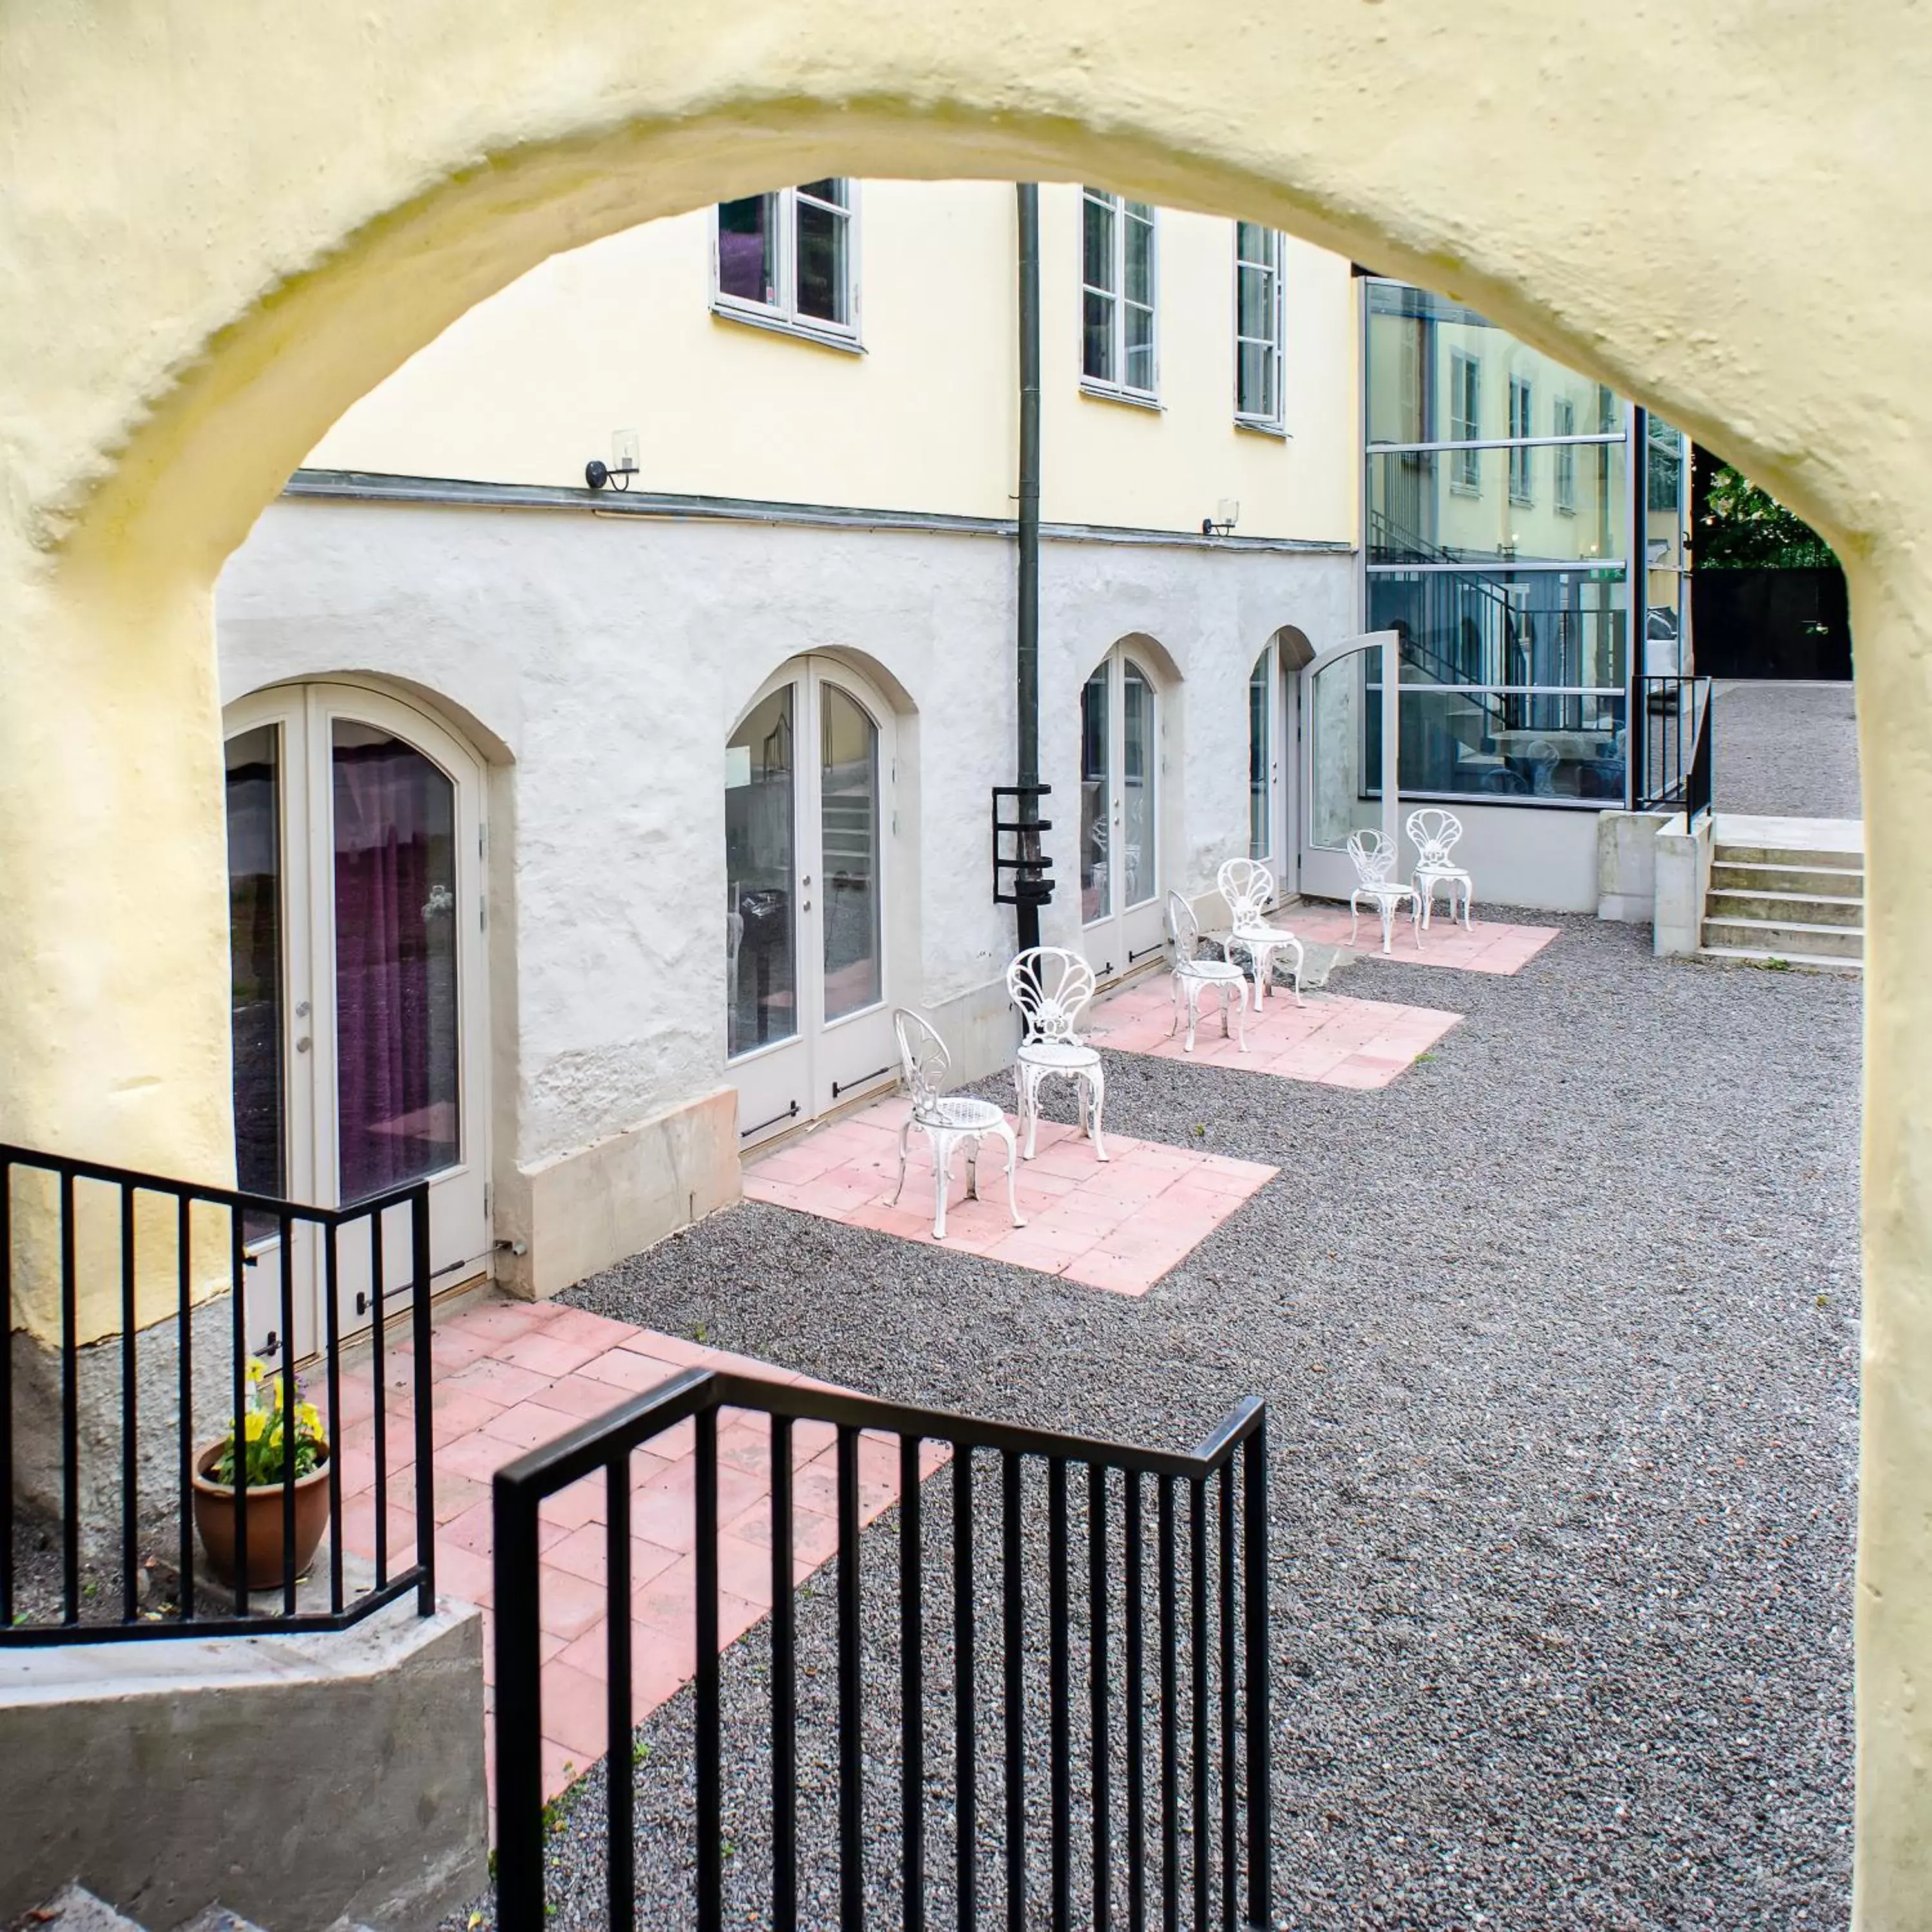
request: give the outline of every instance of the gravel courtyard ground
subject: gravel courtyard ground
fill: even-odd
[[[1280,1166],[1282,1173],[1142,1300],[757,1206],[726,1212],[573,1292],[577,1303],[892,1396],[1164,1445],[1189,1446],[1246,1393],[1268,1400],[1273,1472],[1277,1916],[1290,1928],[1834,1927],[1847,1923],[1852,1780],[1850,1592],[1855,1506],[1859,996],[1856,981],[1655,960],[1644,932],[1577,918],[1516,978],[1370,961],[1338,969],[1338,991],[1465,1010],[1468,1021],[1390,1088],[1360,1094],[1139,1058],[1110,1058],[1110,1125]],[[688,1693],[650,1718],[638,1735],[643,1924],[672,1923],[688,1856]],[[734,1923],[764,1922],[758,1828],[768,1654],[760,1630],[724,1658]],[[602,1904],[600,1775],[552,1841],[560,1925],[592,1922]],[[868,1815],[886,1849],[896,1842],[889,1647],[881,1631],[866,1652],[880,1686]],[[828,1717],[835,1675],[830,1588],[820,1580],[800,1608],[806,1716]],[[802,1732],[814,1882],[832,1822],[830,1730]],[[896,1546],[890,1517],[866,1538],[882,1605]],[[934,1540],[943,1533],[948,1478],[925,1486]],[[983,1627],[997,1628],[997,1564],[980,1584]],[[881,1853],[878,1923],[898,1922]],[[952,1923],[943,1876],[933,1922]],[[982,1737],[997,1742],[990,1684]]]
[[[1715,808],[1721,812],[1768,815],[1858,818],[1861,808],[1853,686],[1850,683],[1809,683],[1720,680],[1714,690],[1713,790]]]

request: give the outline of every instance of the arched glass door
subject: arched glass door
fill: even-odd
[[[421,1179],[430,1181],[432,1286],[452,1286],[488,1265],[480,768],[465,748],[427,716],[384,694],[343,685],[312,685],[265,692],[230,709],[226,755],[230,892],[233,1090],[238,1183],[244,1189],[323,1204],[350,1205]],[[254,1346],[279,1354],[274,1309],[284,1266],[297,1276],[296,1354],[320,1346],[320,1259],[306,1230],[285,1257],[273,1229],[252,1230],[251,1333]],[[345,1333],[370,1319],[373,1276],[367,1240],[345,1238],[340,1256],[338,1318]],[[409,1257],[400,1217],[384,1244],[385,1294],[407,1285]]]
[[[1160,736],[1157,689],[1152,676],[1124,646],[1116,646],[1083,686],[1081,701],[1081,803],[1079,884],[1085,952],[1100,980],[1116,979],[1162,949],[1162,940],[1159,831]]]
[[[896,763],[891,710],[878,692],[836,661],[812,658],[797,661],[767,683],[725,745],[726,1045],[729,1075],[739,1090],[740,1143],[747,1148],[891,1079],[896,1070],[886,994],[886,851]]]
[[[1396,782],[1396,633],[1381,631],[1345,640],[1313,658],[1300,673],[1304,760],[1300,890],[1317,896],[1346,899],[1356,883],[1355,869],[1346,848],[1348,836],[1357,829],[1382,830],[1400,850],[1400,802]]]
[[[1248,685],[1249,757],[1249,857],[1267,866],[1274,880],[1279,899],[1292,898],[1299,890],[1297,698],[1296,678],[1279,641],[1270,641],[1254,662]]]

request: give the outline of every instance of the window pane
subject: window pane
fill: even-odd
[[[1151,211],[1144,204],[1126,203],[1124,292],[1130,301],[1150,306],[1154,300],[1154,226]]]
[[[1242,414],[1272,421],[1277,414],[1274,382],[1275,358],[1271,350],[1264,344],[1244,341],[1238,350],[1239,384],[1238,406]]]
[[[1380,653],[1370,649],[1342,656],[1314,674],[1307,708],[1310,764],[1309,844],[1326,849],[1340,848],[1354,830],[1381,826],[1380,776],[1381,691],[1369,682],[1371,670],[1378,668]]]
[[[1273,651],[1264,652],[1254,665],[1249,688],[1250,752],[1250,837],[1249,857],[1259,862],[1271,856],[1271,805],[1270,689],[1273,668]]]
[[[1367,458],[1370,562],[1470,562],[1494,565],[1520,560],[1588,563],[1625,556],[1630,520],[1624,445],[1544,446],[1532,452],[1504,448],[1465,451],[1371,453]],[[1559,493],[1525,503],[1552,458],[1569,464],[1568,501]]]
[[[1265,269],[1244,266],[1238,272],[1238,333],[1244,337],[1272,340],[1274,334],[1274,277]]]
[[[794,687],[788,686],[755,706],[728,743],[725,758],[727,874],[728,1053],[734,1055],[794,1035],[797,1028],[794,946]]]
[[[244,1190],[280,1197],[285,1193],[284,1132],[284,982],[280,791],[280,728],[268,724],[231,738],[225,746],[226,823],[230,918],[232,1093],[238,1186]]]
[[[844,207],[849,206],[848,182],[842,178],[830,178],[801,184],[797,190],[798,194]]]
[[[1276,232],[1252,222],[1237,222],[1238,257],[1243,263],[1273,264]]]
[[[1114,298],[1090,290],[1085,292],[1084,299],[1082,358],[1083,374],[1090,380],[1111,382],[1115,380],[1113,332]]]
[[[878,728],[869,716],[847,692],[830,683],[821,686],[821,812],[825,1017],[829,1022],[878,1002],[882,989],[878,850]]]
[[[801,200],[797,205],[797,310],[802,316],[843,325],[849,322],[848,256],[850,217]]]
[[[1090,194],[1084,200],[1083,281],[1090,287],[1112,292],[1116,289],[1114,264],[1114,207],[1110,201],[1094,199]]]
[[[1082,918],[1086,922],[1107,915],[1112,908],[1112,895],[1109,857],[1110,770],[1108,720],[1108,666],[1104,664],[1087,680],[1082,693],[1082,764],[1080,871]]]
[[[1151,393],[1155,387],[1153,310],[1124,304],[1126,348],[1124,383],[1127,388]]]
[[[1405,688],[1400,711],[1401,788],[1404,797],[1435,795],[1572,799],[1616,804],[1625,794],[1625,698],[1620,692],[1598,697],[1474,690],[1437,691]]]
[[[460,1158],[455,788],[451,779],[414,747],[374,726],[338,718],[332,727],[338,1158],[341,1199],[349,1204],[452,1166]]]
[[[1403,682],[1621,688],[1625,678],[1628,595],[1622,573],[1581,571],[1510,573],[1370,572],[1367,579],[1369,628],[1395,630],[1402,641],[1399,654]]]
[[[1124,680],[1124,770],[1123,775],[1124,834],[1121,849],[1125,904],[1130,906],[1145,903],[1156,896],[1157,868],[1156,800],[1157,753],[1155,724],[1155,698],[1152,687],[1140,670],[1130,662],[1125,667]]]
[[[768,305],[779,304],[777,263],[777,195],[765,194],[720,205],[718,210],[719,286],[722,293]]]

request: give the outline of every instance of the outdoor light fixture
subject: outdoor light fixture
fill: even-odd
[[[586,485],[594,491],[611,482],[620,492],[627,490],[628,478],[638,472],[639,434],[635,429],[615,430],[611,439],[612,460],[608,466],[594,458],[586,464],[584,473]]]
[[[1239,505],[1238,500],[1222,499],[1217,501],[1216,515],[1202,520],[1202,533],[1204,536],[1226,536],[1232,532],[1238,520]]]

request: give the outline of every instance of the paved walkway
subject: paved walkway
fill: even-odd
[[[1473,918],[1468,930],[1445,916],[1439,901],[1430,925],[1418,946],[1414,927],[1408,917],[1399,916],[1394,924],[1391,955],[1408,964],[1491,974],[1514,974],[1558,937],[1558,928],[1546,926],[1516,924]],[[1302,940],[1334,946],[1363,957],[1382,958],[1379,919],[1365,910],[1354,941],[1349,937],[1356,924],[1348,911],[1306,902],[1288,909],[1280,921]]]
[[[1713,798],[1719,812],[1856,820],[1862,811],[1853,685],[1724,680],[1714,686]]]

